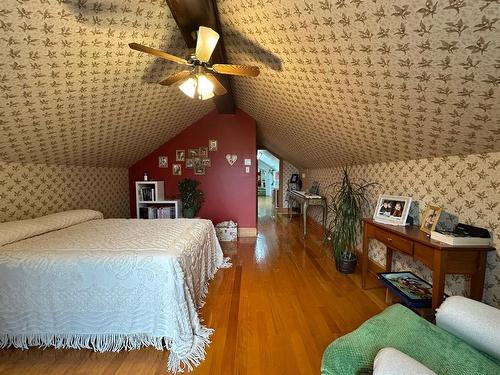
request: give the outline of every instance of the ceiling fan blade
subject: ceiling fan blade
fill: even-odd
[[[210,28],[204,26],[200,26],[198,31],[196,48],[195,55],[200,61],[204,62],[208,62],[216,46],[220,36],[217,32]]]
[[[167,53],[163,51],[135,43],[130,43],[129,46],[130,48],[138,51],[143,52],[171,61],[181,64],[183,64],[187,65],[187,61],[184,59]]]
[[[255,77],[259,75],[260,71],[258,67],[254,66],[237,65],[227,64],[215,64],[211,67],[213,71],[218,73],[225,74],[243,76],[248,76]]]
[[[207,73],[206,74],[207,78],[211,81],[214,87],[214,89],[213,90],[216,95],[223,95],[227,93],[227,91],[225,88],[213,74]]]
[[[187,70],[184,70],[173,74],[169,76],[165,79],[159,82],[159,84],[163,85],[170,86],[178,82],[187,78],[191,75],[191,71]]]

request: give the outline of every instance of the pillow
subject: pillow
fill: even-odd
[[[500,309],[485,304],[462,296],[451,296],[446,299],[438,309],[436,315],[436,325],[445,330],[458,337],[477,349],[486,353],[500,361]]]
[[[374,361],[373,375],[399,375],[403,374],[408,375],[435,375],[437,374],[419,362],[407,355],[393,348],[390,347],[381,349],[377,354]]]
[[[2,223],[0,223],[0,246],[8,244],[49,232],[64,228],[87,221],[98,219],[103,219],[103,215],[101,212],[87,209],[81,209],[79,210],[72,210],[48,215],[33,219],[22,220]]]

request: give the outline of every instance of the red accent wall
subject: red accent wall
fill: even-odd
[[[239,227],[250,228],[256,227],[256,123],[254,119],[242,111],[238,109],[235,114],[219,114],[214,111],[194,123],[150,154],[129,168],[129,184],[131,217],[136,218],[135,181],[142,181],[144,172],[148,173],[149,180],[161,180],[165,182],[165,198],[174,198],[179,196],[177,182],[186,177],[201,181],[200,188],[205,193],[205,201],[198,215],[203,218],[211,219],[214,223],[230,219],[238,222]],[[208,168],[205,175],[194,175],[194,169],[185,169],[185,162],[175,162],[175,151],[181,149],[187,153],[188,148],[196,148],[202,146],[208,146],[208,139],[218,139],[218,151],[209,152],[212,166]],[[182,165],[182,176],[176,176],[172,175],[172,165],[176,163]],[[168,156],[168,168],[158,168],[158,162],[159,156]],[[236,154],[238,158],[234,165],[230,166],[225,157],[226,154]],[[245,173],[244,159],[251,159],[250,174]]]

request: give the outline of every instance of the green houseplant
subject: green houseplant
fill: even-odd
[[[363,217],[363,210],[369,205],[368,196],[368,189],[376,184],[374,183],[364,183],[360,184],[355,182],[350,178],[348,167],[342,168],[342,177],[340,181],[332,185],[334,192],[331,197],[328,207],[328,213],[330,217],[330,223],[328,231],[333,253],[335,260],[337,270],[344,273],[353,273],[357,262],[356,251],[356,246],[361,228],[361,221]]]
[[[180,193],[183,206],[183,216],[186,218],[193,218],[201,207],[204,200],[204,192],[197,188],[201,181],[199,181],[186,178],[178,182],[178,188]]]

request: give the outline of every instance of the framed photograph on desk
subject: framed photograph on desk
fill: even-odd
[[[377,204],[375,212],[373,217],[374,221],[381,223],[395,225],[406,225],[408,215],[412,199],[411,197],[398,196],[386,195],[380,195]]]

